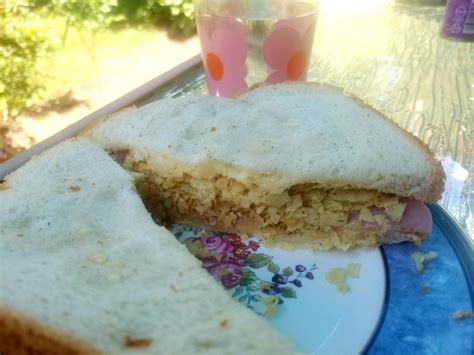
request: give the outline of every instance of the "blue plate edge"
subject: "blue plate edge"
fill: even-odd
[[[474,254],[474,244],[471,243],[467,234],[458,223],[445,208],[438,204],[426,204],[432,214],[433,222],[436,224],[450,244],[460,264],[464,277],[466,280],[472,309],[474,309],[474,296],[473,292],[474,282],[474,262],[471,255]],[[378,322],[369,340],[360,353],[364,355],[368,354],[380,333],[382,327],[387,314],[390,297],[390,278],[387,258],[383,246],[379,248],[383,259],[386,280],[385,289],[385,294],[383,308]]]
[[[374,329],[368,341],[362,350],[360,354],[366,355],[373,345],[378,337],[386,316],[388,308],[390,296],[390,277],[388,265],[388,261],[383,247],[378,247],[381,254],[383,261],[385,277],[385,284],[384,297],[382,309],[377,324]]]
[[[474,262],[472,258],[474,251],[473,247],[470,242],[467,234],[458,223],[445,208],[438,204],[428,204],[427,206],[432,214],[434,223],[436,223],[439,228],[443,233],[453,249],[461,265],[467,284],[471,301],[471,307],[474,308],[474,297],[473,293],[474,277]]]

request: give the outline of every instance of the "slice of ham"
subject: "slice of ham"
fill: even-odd
[[[399,223],[392,222],[389,227],[388,234],[399,233],[420,235],[424,236],[430,234],[432,230],[432,217],[430,211],[423,202],[411,199],[400,199],[400,202],[407,203],[401,219]],[[365,229],[378,229],[382,226],[374,222],[361,222]],[[389,220],[388,216],[383,209],[373,207],[369,209],[373,215],[377,215],[384,214]],[[359,213],[354,213],[349,220],[349,222],[356,222],[359,218]]]
[[[427,235],[431,233],[432,229],[432,216],[429,210],[423,202],[417,200],[409,199],[403,199],[400,201],[407,204],[407,205],[403,214],[402,218],[398,225],[398,229],[394,232],[411,233],[416,234]]]

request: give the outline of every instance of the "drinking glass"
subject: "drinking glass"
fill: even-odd
[[[239,0],[194,0],[198,34],[200,39],[202,57],[209,94],[216,96],[233,97],[256,83],[267,83],[272,84],[287,81],[305,81],[310,60],[319,4],[319,0]]]

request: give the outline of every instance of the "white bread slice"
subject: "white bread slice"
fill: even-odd
[[[103,120],[82,133],[92,138],[109,151],[123,153],[123,165],[128,169],[143,174],[137,186],[149,209],[159,216],[184,223],[203,225],[218,230],[260,235],[270,242],[276,241],[323,250],[332,248],[345,249],[360,246],[373,246],[405,240],[419,242],[430,232],[426,229],[399,230],[393,226],[402,223],[406,205],[400,197],[430,202],[438,200],[444,185],[444,173],[440,164],[422,142],[370,107],[332,87],[305,83],[288,83],[254,88],[236,99],[196,96],[158,101],[137,110],[131,110]],[[373,209],[387,212],[376,220],[370,214]],[[431,218],[425,207],[423,221]],[[378,226],[369,228],[365,225],[376,221]],[[353,219],[362,210],[364,218]]]
[[[308,146],[300,160],[304,166],[312,158],[313,165],[309,176],[316,181],[326,181],[337,184],[342,180],[345,184],[365,189],[373,189],[426,202],[435,202],[439,200],[444,189],[445,174],[439,161],[435,158],[427,145],[415,136],[399,127],[396,123],[358,98],[347,94],[337,87],[315,83],[290,82],[278,86],[270,85],[258,87],[243,94],[239,99],[251,105],[258,105],[261,110],[274,110],[284,117],[290,117],[290,123],[284,123],[289,128],[296,125],[300,127],[296,135],[302,134],[303,141],[299,143],[301,147]]]
[[[293,354],[292,346],[256,314],[233,301],[221,287],[200,266],[199,262],[166,230],[153,222],[136,193],[132,177],[107,155],[101,147],[86,139],[63,143],[40,155],[7,177],[6,182],[0,185],[0,353],[98,353],[210,354]]]
[[[191,166],[194,172],[202,167],[206,174],[225,175],[242,182],[256,183],[268,190],[286,188],[297,184],[317,183],[323,188],[346,187],[372,189],[432,203],[438,200],[443,189],[444,172],[425,144],[370,107],[332,87],[305,83],[288,83],[259,87],[244,94],[235,100],[205,96],[195,96],[157,101],[137,110],[129,110],[92,126],[86,133],[108,150],[131,149],[135,160],[153,158],[157,168],[173,169]]]

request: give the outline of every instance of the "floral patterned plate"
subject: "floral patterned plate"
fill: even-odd
[[[234,234],[220,234],[174,225],[171,229],[177,238],[187,246],[191,253],[201,260],[205,269],[228,290],[233,298],[267,318],[272,325],[296,344],[297,348],[306,353],[342,354],[365,353],[374,354],[397,353],[450,354],[472,354],[473,346],[472,290],[474,277],[473,251],[465,234],[440,206],[430,206],[434,221],[433,234],[420,247],[406,243],[375,249],[361,249],[349,252],[311,252],[303,250],[286,251],[275,248],[269,249],[264,247],[258,238],[242,239]],[[436,256],[432,261],[425,260],[423,273],[417,266],[415,256]]]

